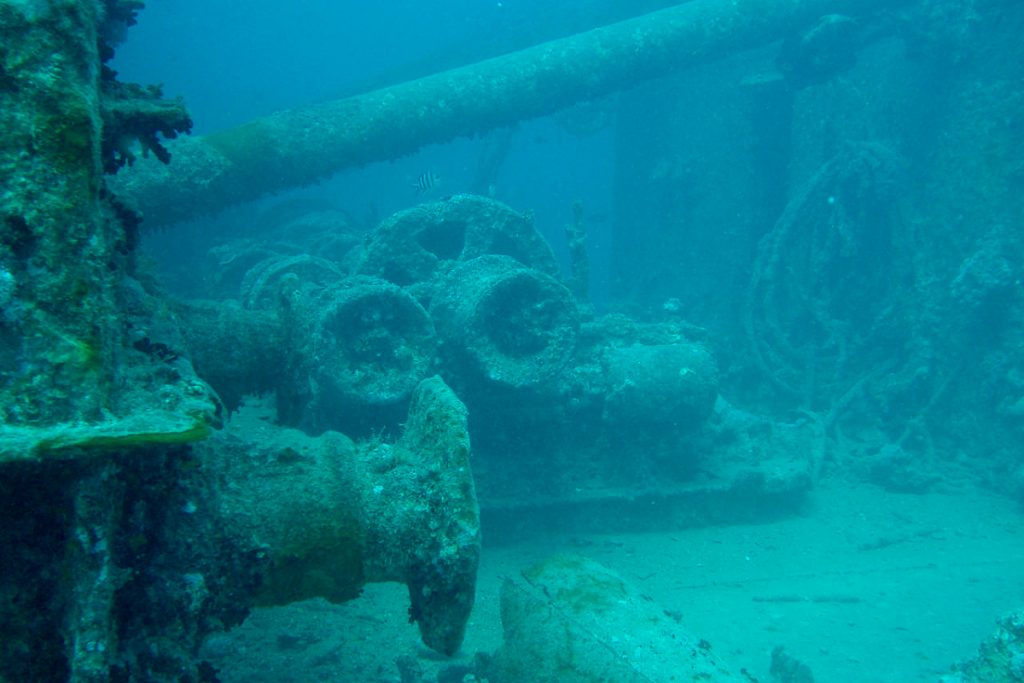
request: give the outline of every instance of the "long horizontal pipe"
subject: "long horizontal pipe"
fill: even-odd
[[[170,147],[174,158],[168,168],[152,160],[141,161],[115,179],[115,190],[134,199],[151,227],[186,220],[273,192],[312,183],[342,169],[405,156],[428,144],[444,142],[559,111],[578,102],[601,97],[671,72],[777,39],[827,13],[862,14],[897,3],[880,0],[695,0],[673,7],[466,66],[352,97],[284,111],[217,133],[175,141]]]

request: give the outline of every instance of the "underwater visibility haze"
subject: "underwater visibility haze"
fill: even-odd
[[[399,683],[875,682],[1008,683],[1024,680],[1024,128],[1024,4],[1014,0],[446,0],[439,2],[0,0],[0,683]]]

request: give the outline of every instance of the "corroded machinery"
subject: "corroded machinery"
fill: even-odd
[[[252,607],[283,604],[316,596],[337,603],[355,598],[367,582],[398,581],[409,587],[410,617],[418,624],[424,644],[446,655],[458,650],[473,603],[479,548],[479,518],[469,460],[470,448],[465,407],[438,377],[424,379],[413,391],[402,437],[392,442],[356,442],[334,431],[312,437],[245,414],[194,446],[150,446],[97,453],[74,448],[48,460],[7,464],[0,473],[0,539],[8,550],[0,564],[0,593],[9,606],[0,617],[0,672],[9,680],[75,680],[202,681],[209,666],[194,656],[205,635],[240,623]]]
[[[630,529],[749,520],[789,511],[805,495],[824,452],[820,426],[808,420],[779,429],[733,408],[718,397],[718,369],[705,332],[668,310],[645,322],[619,313],[597,316],[563,284],[552,251],[528,216],[485,196],[457,195],[395,213],[341,257],[326,260],[314,254],[322,240],[318,231],[307,232],[308,255],[295,237],[280,246],[272,228],[265,240],[244,239],[217,246],[218,260],[250,263],[248,270],[234,272],[235,298],[224,301],[223,316],[211,315],[212,302],[181,302],[176,305],[188,345],[184,350],[233,410],[252,394],[272,395],[279,421],[311,433],[337,431],[371,440],[400,432],[411,388],[431,373],[441,376],[467,406],[482,520],[494,540],[557,524],[579,529]],[[220,282],[209,296],[232,296]],[[262,351],[272,345],[273,360]]]
[[[0,200],[0,509],[3,513],[0,597],[12,608],[0,614],[0,677],[8,680],[205,681],[216,675],[194,653],[204,634],[242,621],[249,607],[315,596],[348,600],[366,580],[403,580],[425,643],[445,654],[458,649],[472,602],[480,535],[468,435],[477,435],[491,491],[515,491],[542,462],[553,467],[540,486],[558,495],[583,468],[602,486],[630,480],[647,467],[684,474],[693,470],[697,451],[687,448],[713,411],[718,375],[698,332],[678,322],[642,323],[619,316],[590,319],[559,280],[556,261],[527,218],[485,198],[461,196],[396,215],[345,266],[322,256],[269,254],[246,271],[239,303],[169,302],[140,279],[133,260],[141,219],[121,199],[139,201],[150,224],[163,224],[289,185],[308,183],[342,166],[398,156],[426,144],[539,115],[706,58],[771,39],[782,27],[823,13],[868,11],[883,3],[866,0],[752,0],[746,3],[690,2],[654,15],[343,102],[285,114],[176,147],[159,142],[191,128],[182,104],[162,100],[158,89],[120,83],[104,63],[140,5],[136,0],[11,1],[0,3],[0,172],[5,190]],[[245,395],[274,390],[285,426],[239,422],[213,434]],[[114,186],[104,175],[134,161],[140,148],[163,163],[176,156],[173,173],[138,160],[130,178]],[[336,430],[367,438],[356,443]]]
[[[580,470],[591,471],[594,484],[609,489],[661,474],[676,482],[698,468],[700,436],[717,397],[717,367],[699,332],[675,319],[646,324],[618,314],[594,318],[561,281],[552,251],[527,216],[486,197],[458,195],[394,214],[346,258],[349,274],[292,254],[268,255],[240,279],[242,307],[228,306],[231,316],[219,318],[205,314],[207,304],[183,303],[178,307],[192,357],[221,395],[239,396],[265,391],[264,357],[257,353],[224,355],[222,345],[203,343],[232,335],[239,348],[254,348],[269,338],[276,341],[279,373],[273,388],[279,420],[313,433],[331,430],[367,436],[398,430],[411,389],[428,374],[439,373],[467,404],[477,463],[487,471],[480,483],[504,496],[543,489],[557,496],[578,485]],[[258,282],[259,296],[252,296],[252,282]],[[543,465],[542,482],[536,478],[537,466]],[[253,359],[238,367],[238,357]]]
[[[239,367],[225,360],[246,349],[272,368],[278,321],[248,310],[233,322],[248,325],[241,335],[199,336],[233,320],[231,306],[195,302],[185,307],[194,323],[183,335],[180,312],[139,278],[134,262],[140,219],[110,192],[105,175],[132,161],[140,147],[166,163],[169,155],[157,136],[172,137],[192,126],[181,102],[165,102],[157,89],[122,83],[104,63],[141,4],[131,0],[64,0],[49,2],[0,2],[0,356],[0,578],[0,681],[210,681],[216,674],[194,655],[204,635],[242,621],[250,607],[318,596],[333,600],[351,599],[367,581],[404,581],[425,644],[447,655],[458,649],[472,605],[480,538],[465,407],[443,382],[421,371],[399,387],[406,429],[396,441],[357,444],[336,432],[311,437],[269,424],[224,427],[225,407],[203,376],[219,385]],[[332,318],[323,320],[321,337],[345,344],[346,306],[339,299]],[[185,352],[192,345],[220,358],[218,365],[198,368]],[[273,373],[265,368],[254,382],[273,383]],[[253,340],[250,349],[239,348],[238,337]]]
[[[249,604],[276,605],[319,596],[338,603],[357,597],[366,582],[398,581],[409,586],[411,620],[418,622],[424,644],[444,654],[453,654],[461,643],[473,601],[479,549],[478,511],[470,471],[470,447],[465,407],[439,377],[422,380],[413,391],[402,437],[392,443],[377,441],[357,444],[338,432],[327,432],[317,437],[266,423],[239,421],[195,448],[200,470],[183,478],[183,488],[194,497],[192,514],[208,533],[185,533],[192,544],[203,548],[213,526],[238,554],[252,556],[252,566],[242,576],[253,581]],[[208,571],[211,581],[236,582],[240,575],[213,565]]]

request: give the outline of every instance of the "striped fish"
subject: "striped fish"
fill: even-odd
[[[436,174],[430,171],[421,174],[411,186],[416,190],[416,195],[419,196],[426,193],[435,187],[440,183],[440,179]]]

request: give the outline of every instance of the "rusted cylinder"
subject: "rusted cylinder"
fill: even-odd
[[[354,434],[380,426],[390,408],[404,410],[404,402],[418,383],[428,375],[434,358],[436,337],[433,323],[424,308],[404,290],[390,283],[373,278],[353,277],[323,288],[306,287],[284,294],[283,322],[287,330],[291,363],[278,394],[282,420],[289,424],[297,424],[316,432],[331,428]]]
[[[430,312],[443,342],[444,357],[452,372],[466,376],[476,376],[510,387],[534,386],[552,378],[566,365],[574,350],[579,329],[579,316],[574,300],[569,290],[551,276],[526,267],[510,257],[490,255],[464,262],[452,270],[440,283],[432,301]]]
[[[607,384],[604,400],[604,419],[614,427],[658,426],[665,429],[688,429],[701,424],[711,415],[718,392],[718,372],[714,359],[703,345],[690,342],[680,342],[671,344],[647,345],[636,344],[626,347],[611,347],[605,350],[601,359]]]
[[[198,375],[211,385],[229,410],[236,409],[246,394],[268,394],[279,385],[288,352],[284,344],[286,335],[278,317],[273,312],[247,310],[233,300],[217,301],[195,300],[173,303],[175,316],[180,323],[185,349]]]

